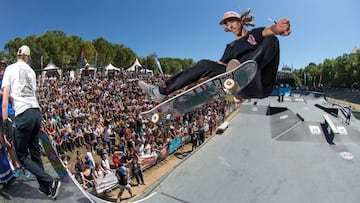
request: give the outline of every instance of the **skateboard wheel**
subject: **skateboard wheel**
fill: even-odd
[[[240,88],[238,84],[232,79],[227,79],[226,81],[225,79],[224,86],[227,90],[228,90],[232,92],[236,92],[240,90]]]
[[[242,102],[242,98],[240,98],[242,97],[238,98],[235,96],[234,95],[233,100],[235,104],[240,104]]]
[[[153,114],[151,119],[153,123],[157,123],[158,122],[160,117],[159,114],[154,114],[154,116]]]

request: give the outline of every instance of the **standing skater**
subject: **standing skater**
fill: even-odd
[[[347,109],[347,114],[345,123],[349,125],[350,125],[351,116],[352,112],[352,108],[350,105]]]
[[[54,199],[57,197],[59,190],[61,184],[59,180],[52,177],[47,173],[45,171],[41,158],[41,153],[39,143],[39,131],[40,131],[42,115],[40,111],[40,106],[37,99],[36,90],[36,76],[34,71],[28,64],[30,57],[30,48],[25,45],[19,48],[17,54],[17,62],[8,66],[4,74],[2,85],[3,96],[2,105],[2,111],[3,125],[7,126],[12,122],[8,117],[8,103],[10,95],[14,106],[15,114],[14,122],[15,126],[14,143],[17,156],[22,166],[36,176],[36,178],[39,184],[39,191]],[[3,132],[4,135],[8,135],[8,128],[4,127]]]

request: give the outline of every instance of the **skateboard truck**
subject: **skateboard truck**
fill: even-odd
[[[241,90],[241,88],[239,84],[234,80],[230,78],[225,80],[224,85],[225,89],[226,89],[231,92],[231,94],[236,98],[234,99],[241,100],[241,95],[239,93]]]

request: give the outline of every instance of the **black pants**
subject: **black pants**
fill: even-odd
[[[244,98],[263,98],[269,96],[273,90],[273,87],[276,81],[276,76],[278,68],[279,62],[279,44],[278,39],[274,36],[270,36],[265,38],[260,46],[255,51],[248,54],[240,59],[241,63],[247,60],[252,59],[256,61],[258,66],[258,71],[254,79],[247,87],[243,89],[241,93]]]
[[[279,61],[279,44],[278,39],[274,36],[270,36],[265,38],[260,46],[254,51],[247,52],[247,53],[239,58],[237,59],[241,62],[245,62],[247,60],[252,59],[256,61],[258,65],[258,71],[254,79],[242,92],[243,98],[260,98],[267,97],[272,91],[276,79],[276,75],[278,67]],[[169,94],[199,80],[200,79],[206,77],[213,77],[220,74],[224,73],[226,70],[226,66],[216,63],[218,62],[207,60],[201,60],[192,67],[175,75],[165,82],[166,88],[167,86],[167,91],[161,91],[164,89],[159,90],[163,93],[166,92]]]
[[[49,187],[52,185],[53,179],[49,174],[45,172],[43,164],[41,158],[41,154],[39,142],[39,133],[41,122],[41,114],[40,110],[35,108],[31,108],[20,114],[15,117],[15,132],[14,141],[16,153],[20,162],[22,166],[36,176],[36,178],[40,186],[45,187]]]
[[[202,78],[207,77],[213,77],[220,74],[225,72],[226,70],[226,66],[219,64],[216,62],[208,60],[201,60],[192,67],[186,70],[180,72],[169,79],[165,82],[165,84],[167,88],[167,93],[169,94],[184,87],[197,81]]]

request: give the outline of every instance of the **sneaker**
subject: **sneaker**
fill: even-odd
[[[59,195],[58,194],[60,188],[61,182],[57,179],[56,178],[53,182],[51,187],[50,188],[50,193],[51,191],[50,197],[54,199],[57,199],[55,198]]]
[[[39,192],[49,197],[51,197],[51,193],[49,189],[49,187],[44,186],[40,185],[39,189],[38,187]]]
[[[158,86],[154,85],[152,85],[148,84],[141,80],[140,81],[139,79],[138,84],[143,90],[148,95],[153,99],[160,103],[161,102],[165,100],[167,96],[160,93],[159,88]]]
[[[229,72],[239,67],[241,64],[237,59],[234,59],[230,60],[226,67],[226,72]]]
[[[15,177],[19,177],[22,171],[22,168],[18,168],[16,169],[15,170],[13,176]]]
[[[30,170],[29,172],[27,169],[23,169],[23,172],[26,179],[29,179],[31,176]]]

